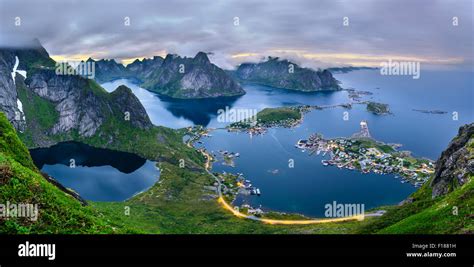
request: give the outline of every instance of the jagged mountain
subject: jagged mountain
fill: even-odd
[[[145,58],[141,61],[137,59],[133,62],[130,64],[126,66],[126,70],[128,74],[128,75],[141,81],[144,81],[148,79],[153,72],[160,68],[164,60],[162,57],[158,56],[154,56],[153,58],[149,59]]]
[[[332,75],[329,70],[317,71],[307,68],[303,68],[294,63],[287,60],[276,57],[268,57],[268,60],[258,63],[244,63],[238,66],[237,70],[232,72],[234,76],[241,81],[255,83],[280,88],[302,91],[339,90],[340,88],[337,80]]]
[[[156,56],[150,59],[136,60],[126,67],[112,60],[103,60],[95,61],[96,69],[95,80],[101,83],[110,81],[121,78],[132,78],[140,82],[143,87],[156,93],[174,98],[186,99],[207,98],[211,98],[227,96],[237,96],[245,94],[245,91],[224,71],[215,65],[211,63],[206,54],[200,51],[194,58],[181,57],[176,55],[168,54],[164,60],[162,57]],[[90,59],[87,61],[94,61]]]
[[[167,55],[160,68],[156,69],[143,83],[143,87],[160,94],[176,98],[182,98],[186,99],[193,98],[209,98],[227,96],[236,96],[245,94],[245,92],[238,83],[233,80],[226,72],[210,62],[206,54],[200,51],[194,58],[181,57],[176,55]]]
[[[41,46],[27,49],[0,49],[0,108],[5,114],[22,136],[29,146],[47,146],[66,139],[89,138],[98,135],[113,143],[113,133],[99,128],[119,124],[142,130],[150,130],[153,126],[144,108],[128,87],[121,86],[111,93],[107,92],[94,81],[78,75],[60,75],[56,74],[54,62]],[[13,75],[16,66],[23,66],[27,71]]]
[[[99,83],[103,83],[111,81],[122,78],[127,78],[129,76],[125,67],[121,63],[117,63],[114,59],[103,59],[96,61],[90,58],[85,62],[95,62],[95,80]]]
[[[8,119],[19,131],[19,135],[23,142],[30,148],[50,146],[62,141],[78,141],[92,146],[134,153],[151,160],[174,161],[178,158],[192,158],[198,160],[197,152],[182,144],[181,133],[164,127],[153,126],[143,106],[130,89],[124,86],[120,86],[114,91],[109,93],[94,81],[74,73],[70,75],[64,74],[57,74],[57,66],[44,49],[37,42],[38,46],[21,49],[12,49],[0,48],[0,65],[2,69],[0,76],[0,110],[8,115]],[[17,57],[19,67],[24,66],[25,71],[18,69],[18,75],[12,75]],[[22,125],[16,119],[15,112],[21,110]],[[17,100],[21,101],[21,108],[16,104]]]

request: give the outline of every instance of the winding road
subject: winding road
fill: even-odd
[[[248,215],[240,212],[227,203],[222,195],[222,189],[221,191],[222,184],[218,177],[216,177],[210,170],[212,157],[204,149],[201,151],[206,158],[206,162],[205,166],[206,172],[214,178],[217,183],[218,203],[222,205],[223,208],[231,212],[235,216],[241,218],[257,221],[269,224],[296,225],[304,225],[315,224],[330,223],[350,221],[358,220],[359,221],[363,220],[366,217],[374,217],[381,216],[386,212],[381,210],[372,213],[359,215],[348,217],[331,218],[321,219],[294,220],[271,219],[263,218],[252,215]]]

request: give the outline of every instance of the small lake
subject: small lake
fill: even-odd
[[[151,187],[158,179],[160,173],[156,166],[156,163],[142,158],[134,154],[104,149],[95,148],[84,144],[73,142],[64,142],[48,148],[43,148],[30,150],[30,153],[36,166],[43,172],[47,173],[63,185],[68,188],[72,189],[81,195],[84,199],[94,201],[123,201]]]

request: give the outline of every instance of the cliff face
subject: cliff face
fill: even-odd
[[[87,80],[76,76],[58,76],[51,70],[41,70],[33,75],[25,81],[27,85],[36,94],[42,98],[50,101],[55,104],[55,108],[59,113],[59,121],[55,124],[51,130],[51,134],[58,134],[67,132],[73,129],[77,129],[80,135],[87,136],[92,136],[100,125],[103,123],[105,115],[96,109],[107,103],[86,89],[89,85]]]
[[[175,55],[167,55],[160,68],[155,70],[144,82],[143,86],[152,91],[175,98],[209,98],[225,96],[234,96],[246,94],[238,83],[233,80],[226,72],[210,62],[206,54],[200,51],[194,58],[188,58]]]
[[[450,143],[445,151],[444,150],[436,163],[436,169],[431,183],[432,191],[432,197],[434,198],[449,193],[467,182],[470,176],[474,175],[474,123],[462,126],[459,130],[458,134]]]
[[[6,51],[0,51],[0,111],[3,111],[6,115],[8,119],[14,126],[17,130],[21,131],[25,130],[26,123],[23,112],[21,109],[23,102],[19,105],[17,93],[12,73],[15,75],[19,75],[13,71],[15,66],[16,60],[17,59],[14,53],[4,50]]]
[[[97,132],[101,126],[108,123],[122,124],[127,127],[131,126],[140,129],[151,129],[152,125],[145,110],[139,101],[129,88],[122,86],[110,94],[101,87],[94,81],[77,75],[57,75],[54,66],[54,62],[43,49],[30,49],[14,50],[0,49],[0,108],[6,115],[15,128],[26,135],[30,146],[47,146],[56,142],[55,136],[68,136],[77,135],[82,138],[87,138],[99,134],[103,137],[113,134],[105,131]],[[19,71],[15,76],[11,74],[16,65],[22,66],[22,62],[28,71]],[[115,62],[106,63],[112,66]]]
[[[235,77],[240,80],[279,88],[303,91],[337,90],[340,89],[337,81],[328,70],[316,71],[307,68],[303,68],[287,60],[281,60],[278,58],[270,57],[267,61],[259,63],[244,63],[240,65],[234,73]]]

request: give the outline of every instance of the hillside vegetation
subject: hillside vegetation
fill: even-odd
[[[116,230],[108,224],[107,220],[92,208],[82,206],[80,202],[67,193],[61,190],[46,180],[34,165],[27,149],[18,138],[14,129],[7,120],[4,114],[0,112],[0,204],[37,204],[39,213],[36,221],[23,217],[0,217],[0,233],[7,233],[117,233],[126,232],[126,230]]]

